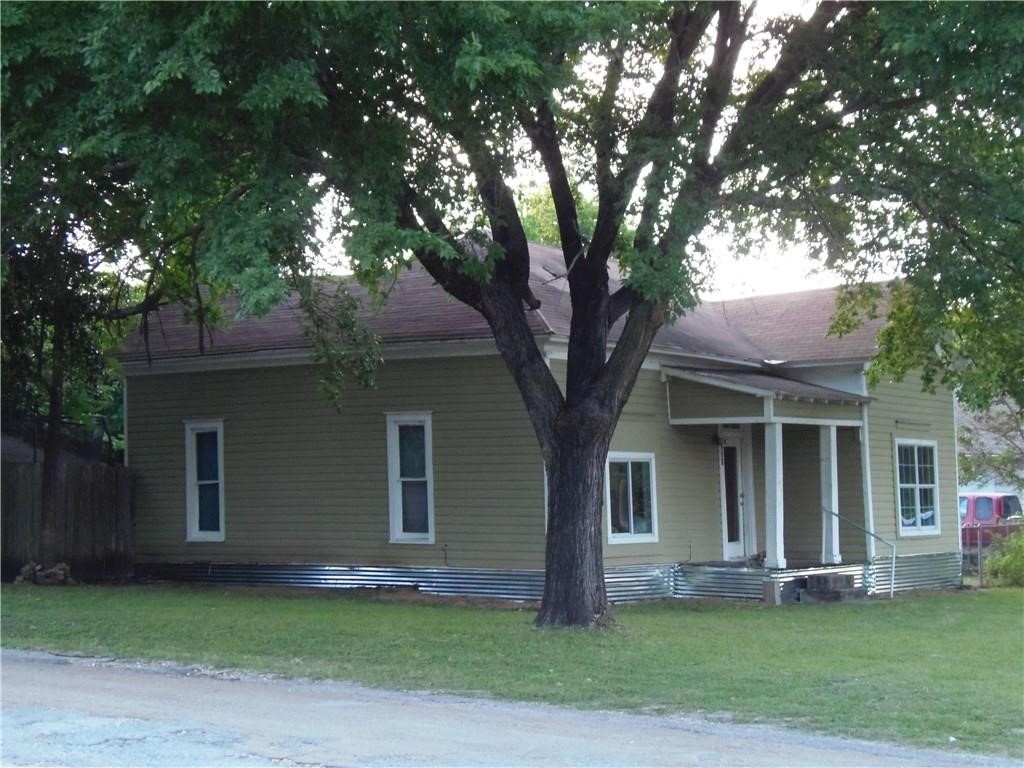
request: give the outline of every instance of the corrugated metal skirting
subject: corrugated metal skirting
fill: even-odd
[[[441,595],[490,597],[518,600],[540,600],[543,590],[543,571],[383,566],[343,566],[300,564],[284,564],[190,563],[139,566],[135,569],[143,575],[176,580],[197,581],[225,584],[280,586],[315,588],[410,588]]]
[[[938,589],[959,587],[962,583],[962,564],[960,552],[897,556],[895,574],[895,591],[905,591],[917,589]],[[891,579],[891,558],[877,558],[865,568],[869,593],[888,593]]]
[[[286,564],[190,563],[179,564],[139,565],[136,570],[141,575],[177,580],[244,585],[288,586],[312,588],[412,588],[438,595],[488,597],[517,600],[539,600],[543,597],[544,576],[542,571],[452,568],[346,566]],[[606,587],[610,600],[620,602],[671,597],[675,564],[663,564],[610,568],[605,573]]]
[[[889,590],[892,558],[878,558],[872,562],[778,570],[737,567],[681,564],[677,567],[673,596],[678,598],[713,597],[740,599],[762,599],[766,582],[779,582],[784,600],[794,600],[799,589],[806,585],[806,577],[812,574],[839,573],[852,575],[855,588],[865,587],[869,594],[886,594]],[[897,556],[895,590],[958,588],[962,582],[961,558],[958,552]]]
[[[681,564],[677,566],[673,598],[703,598],[714,597],[762,600],[766,570],[755,568]]]
[[[176,580],[225,584],[283,586],[315,588],[410,588],[433,594],[534,601],[542,599],[544,578],[542,570],[521,570],[286,564],[190,563],[186,564],[145,564],[135,567],[139,575]],[[787,599],[792,599],[811,573],[847,573],[854,576],[855,587],[867,586],[869,593],[888,593],[891,560],[883,557],[872,562],[775,571],[755,568],[686,564],[655,564],[608,568],[604,577],[609,599],[617,603],[666,598],[725,598],[759,600],[764,597],[765,583],[779,582]],[[897,557],[896,590],[957,587],[961,584],[961,556],[956,552]]]

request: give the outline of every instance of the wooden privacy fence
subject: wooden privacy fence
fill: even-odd
[[[130,473],[126,467],[97,464],[65,464],[60,467],[58,478],[58,498],[56,518],[56,542],[57,562],[65,562],[70,566],[72,577],[89,579],[123,576],[131,573],[133,558]],[[42,464],[4,462],[0,471],[0,495],[2,499],[2,579],[11,580],[25,562],[40,561],[40,533]]]

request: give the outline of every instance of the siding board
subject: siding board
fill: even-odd
[[[519,396],[502,361],[497,356],[446,360],[389,361],[380,371],[377,390],[348,389],[340,414],[320,395],[315,368],[305,366],[132,377],[129,410],[132,469],[138,477],[137,549],[139,562],[237,561],[296,562],[332,561],[439,566],[455,561],[467,566],[543,567],[544,529],[542,464],[536,440]],[[428,411],[432,413],[436,544],[389,544],[385,411]],[[185,542],[184,419],[221,417],[224,421],[225,542]]]
[[[319,394],[316,369],[306,366],[133,377],[129,391],[130,451],[137,492],[137,550],[139,562],[313,562],[542,569],[544,544],[543,464],[532,428],[505,365],[497,356],[445,359],[390,361],[380,372],[377,390],[350,389],[339,414]],[[611,450],[655,453],[659,540],[651,544],[604,544],[606,567],[721,560],[722,523],[716,426],[670,426],[665,387],[657,371],[641,370],[612,441]],[[892,435],[936,439],[939,445],[941,537],[899,538],[899,555],[957,550],[957,529],[952,404],[950,394],[920,395],[919,382],[879,385],[869,409],[876,528],[882,537],[895,537]],[[385,411],[428,411],[432,413],[436,544],[389,544]],[[184,419],[224,419],[225,542],[185,542]],[[786,555],[793,561],[819,559],[821,535],[817,426],[784,426]],[[863,518],[859,430],[838,429],[840,514],[859,523]],[[674,403],[703,416],[749,406],[751,415],[761,415],[761,399],[672,379]],[[763,424],[751,426],[758,552],[764,549],[764,463]],[[864,537],[859,529],[840,523],[841,553],[846,564],[865,557]],[[564,361],[551,361],[555,378],[564,379]]]
[[[959,551],[959,520],[957,510],[957,490],[953,396],[948,390],[940,389],[934,394],[922,393],[921,377],[909,374],[902,382],[882,382],[869,393],[877,399],[869,405],[870,458],[872,469],[872,497],[876,534],[897,544],[897,556]],[[940,535],[904,536],[898,534],[894,457],[895,437],[934,440],[937,444]],[[878,555],[888,554],[888,547],[878,547]]]
[[[779,418],[806,418],[852,420],[860,421],[861,416],[859,405],[849,405],[833,403],[816,403],[796,401],[784,399],[776,399],[773,404],[774,415]]]
[[[764,415],[764,405],[761,397],[680,379],[676,378],[669,380],[669,389],[672,409],[671,414],[672,418],[696,418],[721,417],[726,421],[731,417],[759,417]]]

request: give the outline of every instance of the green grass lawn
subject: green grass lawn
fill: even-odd
[[[1002,589],[927,594],[859,604],[801,605],[768,608],[752,604],[686,601],[619,607],[617,628],[606,632],[540,631],[532,627],[533,611],[483,606],[406,602],[338,591],[310,594],[207,587],[161,586],[48,588],[4,586],[0,638],[5,647],[33,648],[137,659],[164,660],[266,671],[292,676],[343,679],[377,686],[451,692],[588,707],[656,712],[705,712],[745,721],[780,722],[827,733],[935,747],[1024,756],[1024,589]]]

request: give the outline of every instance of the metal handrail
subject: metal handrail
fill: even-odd
[[[890,548],[891,552],[890,584],[889,595],[889,599],[893,599],[894,595],[896,560],[896,545],[862,526],[856,522],[826,507],[822,507],[822,510],[843,521]]]

